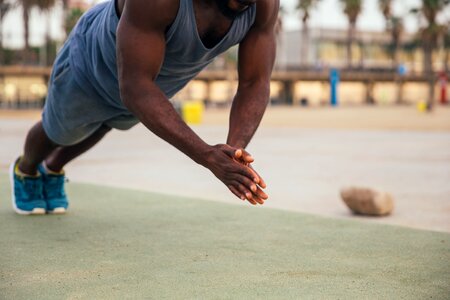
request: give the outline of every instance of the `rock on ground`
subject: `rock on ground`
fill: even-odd
[[[346,205],[350,208],[351,211],[356,214],[376,216],[383,216],[388,215],[393,212],[394,205],[394,201],[392,196],[388,193],[383,191],[379,191],[367,188],[355,187],[349,187],[341,190],[341,197]]]

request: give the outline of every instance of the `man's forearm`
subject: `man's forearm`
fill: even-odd
[[[229,134],[228,132],[227,144],[239,148],[246,148],[260,124],[268,103],[270,95],[270,88],[269,83],[265,82],[257,83],[250,86],[239,88],[232,105],[230,115]]]
[[[125,105],[148,129],[161,138],[177,148],[199,164],[205,165],[205,158],[210,146],[203,141],[181,118],[175,110],[173,106],[162,92],[155,84],[148,88],[144,92],[138,93],[133,92],[123,95]]]

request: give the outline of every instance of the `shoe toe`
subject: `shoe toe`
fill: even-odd
[[[46,210],[43,208],[34,208],[30,213],[30,215],[42,215],[46,214]]]
[[[17,207],[15,207],[15,211],[17,214],[24,215],[45,215],[46,213],[46,209],[44,208],[38,207],[32,208],[34,209],[24,210]]]
[[[56,208],[52,209],[54,210],[49,211],[50,214],[65,214],[66,212],[66,208],[62,207],[58,207]]]

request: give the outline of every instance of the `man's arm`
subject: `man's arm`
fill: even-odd
[[[240,45],[239,50],[239,61],[238,65],[239,79],[239,86],[231,108],[229,130],[227,144],[239,148],[246,148],[257,129],[263,116],[270,97],[270,79],[275,58],[276,48],[275,25],[277,20],[279,7],[279,0],[262,0],[257,2],[257,13],[254,25]]]
[[[123,103],[140,121],[154,133],[181,150],[195,161],[201,163],[209,148],[180,118],[164,94],[154,82],[160,70],[165,55],[165,31],[174,18],[173,12],[177,12],[176,1],[159,0],[153,1],[133,0],[127,1],[117,30],[117,50],[120,90]],[[158,15],[151,15],[157,11]]]
[[[154,82],[160,70],[165,55],[165,32],[174,19],[179,5],[179,1],[173,0],[131,0],[126,2],[117,31],[117,52],[119,79],[122,100],[124,104],[146,127],[158,136],[171,144],[195,161],[211,170],[236,196],[242,198],[242,192],[249,193],[257,188],[255,183],[259,181],[257,174],[248,167],[238,163],[232,159],[236,149],[227,145],[221,145],[211,146],[207,144],[191,130],[179,116],[165,95]],[[249,200],[253,205],[257,202]]]

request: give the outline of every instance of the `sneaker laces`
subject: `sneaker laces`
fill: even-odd
[[[64,183],[69,181],[68,180],[64,175],[47,175],[46,188],[46,193],[48,198],[61,198],[65,196],[64,187]]]
[[[22,180],[23,183],[23,187],[30,199],[37,199],[42,198],[43,191],[43,187],[42,182],[40,179],[30,178],[23,177]]]

